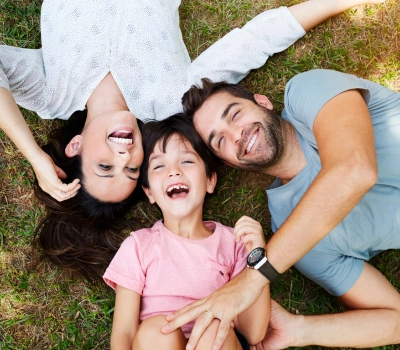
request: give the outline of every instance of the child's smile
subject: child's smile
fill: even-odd
[[[158,142],[155,146],[153,152],[150,156],[149,162],[148,173],[149,189],[144,189],[151,203],[157,203],[163,213],[164,221],[174,220],[201,219],[204,200],[206,193],[212,193],[215,185],[216,179],[207,177],[204,162],[194,149],[190,143],[177,134],[174,134],[166,144],[165,153],[162,149],[162,143]]]

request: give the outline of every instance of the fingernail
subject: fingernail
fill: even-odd
[[[166,317],[167,320],[172,320],[173,318],[173,314],[168,314]]]
[[[162,329],[162,330],[167,331],[169,331],[170,327],[169,328],[169,324],[167,324],[163,326]]]
[[[192,346],[189,344],[186,345],[186,350],[192,350]]]

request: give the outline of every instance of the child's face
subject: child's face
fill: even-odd
[[[180,135],[174,133],[168,142],[164,153],[161,148],[161,141],[156,144],[153,152],[150,156],[149,162],[148,175],[149,189],[144,189],[151,203],[157,203],[163,213],[164,218],[176,217],[181,219],[197,213],[201,216],[204,199],[207,192],[212,193],[216,183],[216,177],[215,173],[211,178],[207,178],[204,162],[196,152],[188,141],[183,141]]]

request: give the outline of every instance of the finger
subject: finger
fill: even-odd
[[[73,192],[68,195],[62,197],[59,201],[61,202],[69,199],[74,197],[78,192],[79,191],[74,191],[76,192]]]
[[[231,320],[229,319],[221,319],[221,320],[216,337],[214,341],[212,349],[217,350],[221,349],[228,335],[230,328],[230,324]]]
[[[212,322],[214,318],[209,312],[205,311],[200,317],[198,317],[193,328],[189,339],[186,348],[186,350],[190,350],[195,349],[201,336],[202,336],[204,332],[207,328]]]
[[[206,310],[207,310],[207,307],[200,305],[201,306],[194,307],[190,309],[183,313],[179,310],[176,312],[167,316],[167,320],[171,321],[169,322],[161,328],[161,332],[167,334],[179,328],[185,324],[197,318]]]
[[[81,187],[80,183],[80,179],[74,179],[71,183],[67,184],[65,184],[67,188],[66,191],[67,192]]]
[[[59,178],[63,179],[67,178],[67,175],[66,174],[62,169],[55,165],[55,169],[56,173]]]

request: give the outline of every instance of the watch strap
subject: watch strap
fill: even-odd
[[[260,272],[272,283],[276,281],[280,278],[281,274],[275,270],[275,268],[271,265],[267,259],[266,260],[258,269],[259,273]]]

